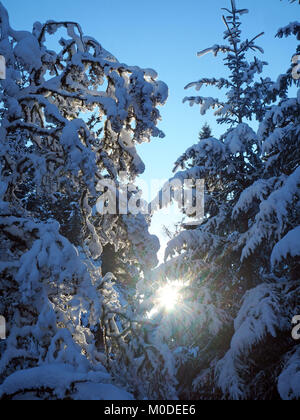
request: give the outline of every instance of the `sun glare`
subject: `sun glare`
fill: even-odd
[[[157,290],[154,297],[153,303],[154,305],[150,311],[147,315],[149,319],[151,319],[162,310],[166,312],[171,312],[176,309],[179,305],[183,303],[183,289],[186,287],[187,283],[184,283],[181,279],[176,281],[171,281],[166,283]]]
[[[176,305],[180,302],[180,292],[183,286],[183,284],[182,283],[178,281],[174,281],[169,283],[162,287],[158,290],[158,301],[160,306],[165,308],[168,312],[174,309]]]

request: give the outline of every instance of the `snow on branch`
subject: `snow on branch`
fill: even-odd
[[[300,257],[300,226],[299,226],[292,230],[279,241],[275,246],[272,252],[271,259],[271,263],[273,267],[289,257]]]
[[[279,29],[276,36],[280,38],[287,37],[291,35],[292,34],[298,37],[297,38],[299,41],[300,39],[300,22],[296,21],[295,21],[286,26]]]
[[[219,52],[221,52],[225,54],[234,51],[228,46],[224,45],[220,45],[216,44],[216,45],[201,51],[196,54],[198,55],[196,56],[201,57],[212,52],[215,57],[217,56]]]
[[[242,253],[242,259],[249,257],[255,250],[262,243],[263,239],[268,239],[272,238],[276,241],[280,240],[286,228],[286,222],[291,204],[292,203],[299,200],[300,168],[298,167],[292,174],[283,181],[283,185],[271,193],[260,205],[260,210],[256,216],[254,225],[249,230],[246,234],[243,235],[243,239],[246,243]],[[274,220],[274,223],[270,223],[269,220]]]

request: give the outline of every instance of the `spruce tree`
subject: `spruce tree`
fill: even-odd
[[[173,317],[166,314],[160,327],[168,338],[177,362],[180,394],[183,398],[210,399],[299,399],[298,378],[299,354],[296,342],[291,338],[292,320],[299,311],[299,189],[299,164],[297,143],[299,139],[299,92],[296,98],[290,97],[288,87],[299,84],[299,80],[294,80],[292,67],[275,82],[267,78],[254,83],[254,74],[261,71],[263,64],[256,59],[250,65],[246,60],[246,50],[257,49],[253,41],[241,42],[241,29],[239,16],[247,11],[237,9],[235,1],[231,1],[231,9],[225,9],[229,16],[223,18],[226,25],[225,39],[230,42],[226,46],[217,45],[203,52],[226,53],[225,64],[231,71],[228,79],[202,79],[193,85],[200,89],[205,84],[227,89],[227,101],[223,102],[211,98],[189,97],[189,102],[200,104],[203,115],[210,107],[216,107],[217,122],[229,125],[228,131],[220,138],[203,139],[184,153],[175,164],[175,179],[205,178],[205,219],[196,229],[183,231],[169,243],[166,252],[166,262],[157,270],[155,282],[161,278],[184,279],[186,284],[182,287],[182,301]],[[292,34],[299,36],[299,24],[294,23],[278,31],[279,37]],[[257,134],[245,122],[254,118],[261,123]],[[279,98],[278,104],[271,103]]]
[[[209,109],[216,109],[217,122],[221,124],[225,123],[233,126],[241,123],[247,120],[252,120],[254,116],[259,122],[263,117],[269,100],[266,96],[266,90],[270,80],[256,77],[262,73],[264,66],[268,64],[254,56],[253,61],[248,62],[247,57],[251,52],[257,52],[264,53],[263,49],[256,44],[256,40],[264,34],[263,32],[249,40],[241,40],[241,16],[249,12],[247,9],[238,9],[235,0],[230,0],[231,4],[231,9],[224,8],[225,13],[223,19],[226,29],[224,35],[225,45],[220,44],[216,44],[212,47],[199,52],[197,56],[201,57],[211,52],[216,56],[221,53],[225,55],[224,64],[229,72],[229,77],[225,78],[203,78],[198,81],[187,84],[186,89],[194,87],[199,91],[205,86],[213,86],[220,90],[226,89],[226,100],[224,101],[210,97],[197,96],[187,97],[183,100],[189,102],[191,106],[199,103],[201,115],[205,115]]]

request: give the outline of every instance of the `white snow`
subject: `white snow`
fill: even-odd
[[[101,371],[87,374],[74,371],[73,367],[67,364],[46,364],[39,367],[31,369],[27,369],[16,372],[9,376],[0,387],[0,398],[6,395],[10,395],[26,393],[31,393],[37,390],[45,390],[49,389],[52,393],[52,398],[62,399],[68,397],[68,391],[74,393],[74,399],[87,400],[133,400],[133,396],[109,383],[111,377],[106,373]]]

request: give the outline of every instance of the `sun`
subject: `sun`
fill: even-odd
[[[159,306],[165,308],[165,310],[169,311],[173,310],[180,301],[181,300],[181,296],[180,292],[183,287],[182,283],[178,281],[174,281],[168,283],[160,288],[157,293],[157,298]]]
[[[147,314],[148,318],[151,319],[161,312],[162,310],[165,312],[170,313],[179,308],[184,302],[184,290],[188,284],[181,280],[177,280],[173,281],[169,281],[165,283],[157,289],[153,296],[153,302],[154,306],[152,308]]]

